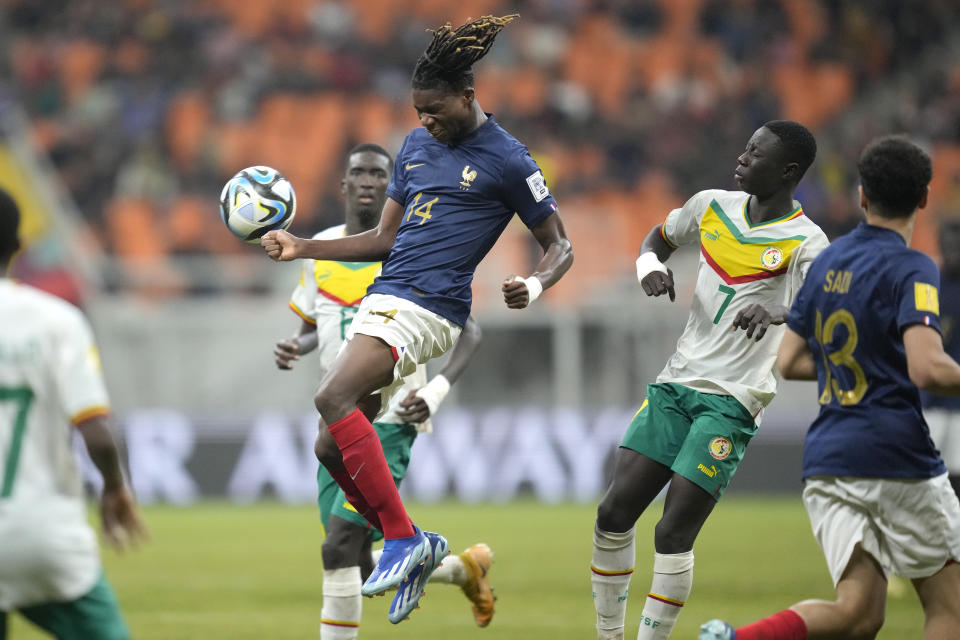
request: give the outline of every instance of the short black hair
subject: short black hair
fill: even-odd
[[[413,89],[439,89],[447,93],[458,93],[474,86],[474,76],[472,66],[486,55],[500,31],[508,24],[518,17],[518,13],[500,17],[488,15],[461,25],[455,29],[448,23],[433,31],[433,38],[427,48],[417,61],[412,78]]]
[[[816,141],[812,133],[803,125],[797,122],[788,120],[773,120],[766,123],[762,126],[775,134],[781,142],[788,161],[797,163],[799,170],[798,183],[815,159],[817,150]]]
[[[15,201],[8,192],[0,188],[0,267],[10,260],[15,252],[20,248],[20,244],[18,231],[20,223],[20,211]]]
[[[886,218],[899,218],[911,216],[926,194],[932,175],[932,163],[928,154],[904,136],[891,135],[874,139],[863,150],[857,164],[863,193],[879,215]]]
[[[391,168],[393,164],[393,158],[389,152],[381,146],[374,143],[364,142],[357,145],[350,149],[346,157],[349,163],[349,158],[358,153],[371,152],[384,156],[388,161]]]

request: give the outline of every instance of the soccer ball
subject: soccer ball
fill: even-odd
[[[252,166],[240,171],[225,184],[220,196],[220,209],[221,217],[227,227],[235,236],[248,243],[257,243],[264,234],[270,231],[289,227],[294,218],[296,207],[296,197],[291,183],[278,170],[265,166]]]

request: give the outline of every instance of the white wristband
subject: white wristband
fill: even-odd
[[[637,277],[639,281],[654,271],[659,271],[665,274],[668,273],[667,267],[659,260],[653,251],[649,251],[640,255],[636,261]]]
[[[427,384],[416,391],[415,395],[423,399],[427,405],[431,418],[439,406],[450,390],[450,382],[442,374],[438,374],[431,379]]]
[[[515,276],[514,281],[523,282],[528,290],[529,299],[529,303],[533,303],[541,294],[543,290],[543,285],[537,277],[533,276],[526,278]]]

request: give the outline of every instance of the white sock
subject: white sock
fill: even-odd
[[[597,631],[599,640],[622,639],[630,581],[635,562],[635,526],[623,533],[607,532],[595,527],[593,539],[594,547],[591,568],[591,579],[594,603],[597,614]]]
[[[694,555],[692,550],[678,554],[663,554],[655,553],[653,578],[650,591],[646,599],[637,640],[665,640],[669,637],[682,608],[689,596],[692,587]]]
[[[461,558],[457,555],[451,554],[446,557],[430,577],[430,582],[435,582],[445,584],[451,584],[461,586],[466,583],[467,578],[467,574]]]
[[[319,634],[321,640],[354,640],[358,634],[362,607],[360,566],[323,571],[321,623]]]
[[[435,582],[441,584],[453,584],[459,586],[463,586],[466,582],[467,578],[467,574],[462,561],[458,555],[451,554],[446,557],[430,577],[430,582]],[[374,564],[378,563],[379,558],[382,554],[382,549],[372,551],[372,556]]]

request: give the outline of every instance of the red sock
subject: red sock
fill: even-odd
[[[379,517],[374,509],[365,500],[356,485],[350,477],[349,472],[345,469],[335,471],[329,471],[331,475],[344,492],[348,501],[357,511],[361,515],[373,526],[382,532],[382,527]]]
[[[406,512],[384,456],[381,444],[371,424],[358,408],[352,413],[328,426],[330,432],[342,454],[344,463],[350,478],[366,504],[376,512],[376,518],[381,524],[380,528],[386,539],[406,537],[414,535],[411,521]]]
[[[736,640],[806,640],[808,635],[804,620],[795,612],[788,609],[744,627],[736,629]]]

